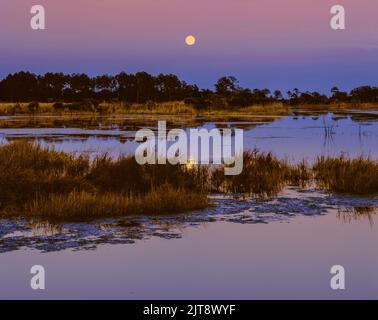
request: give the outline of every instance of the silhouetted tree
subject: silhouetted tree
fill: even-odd
[[[369,103],[369,102],[373,103],[378,102],[378,88],[376,87],[367,86],[363,86],[352,90],[350,93],[351,99],[353,102],[362,103]]]
[[[235,77],[231,76],[226,76],[228,77],[223,77],[219,79],[215,85],[216,91],[217,93],[221,95],[226,96],[232,93],[236,90],[238,89],[238,81]]]
[[[362,86],[354,89],[349,93],[340,90],[336,87],[332,88],[330,97],[315,91],[302,92],[297,88],[287,92],[288,98],[285,100],[280,90],[275,90],[272,95],[269,89],[253,89],[240,87],[236,78],[232,76],[221,77],[215,84],[215,91],[204,89],[200,90],[196,85],[190,85],[182,81],[174,74],[161,74],[154,76],[146,72],[139,72],[134,74],[122,72],[114,76],[106,75],[91,77],[85,74],[78,74],[48,73],[39,76],[29,72],[20,72],[10,74],[0,81],[0,100],[10,102],[35,102],[30,105],[30,110],[37,112],[36,103],[48,101],[57,102],[54,106],[56,110],[68,109],[73,111],[82,109],[91,110],[99,110],[99,102],[116,100],[128,103],[160,102],[181,100],[198,108],[213,108],[244,107],[257,104],[264,105],[279,101],[290,105],[311,104],[321,104],[347,102],[360,103],[378,103],[378,87]],[[69,106],[62,104],[62,102],[70,102]]]
[[[113,98],[113,93],[116,88],[117,88],[117,84],[114,77],[112,76],[106,75],[102,75],[94,78],[94,86],[97,98],[98,98],[105,101],[110,100]]]
[[[29,72],[20,72],[18,73],[9,75],[1,82],[0,87],[0,95],[3,101],[13,101],[17,102],[38,100],[38,95],[40,92],[38,82],[38,78],[36,75]]]
[[[62,73],[47,73],[39,78],[40,88],[40,92],[41,98],[39,99],[44,101],[49,100],[58,101],[63,99],[63,90],[67,87],[68,83],[68,77]]]
[[[273,94],[273,98],[276,100],[282,100],[283,98],[282,92],[279,90],[275,90]]]
[[[347,102],[349,101],[349,97],[347,92],[340,91],[339,88],[335,87],[334,86],[331,90],[332,95],[330,99],[330,102],[338,103],[343,102]]]

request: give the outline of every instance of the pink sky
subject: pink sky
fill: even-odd
[[[374,0],[207,0],[68,0],[64,1],[44,0],[1,0],[0,11],[0,54],[1,62],[0,75],[25,69],[40,73],[48,71],[85,72],[93,74],[118,72],[124,70],[132,72],[144,70],[154,73],[173,72],[188,80],[206,86],[215,81],[218,76],[232,74],[240,78],[245,85],[283,87],[303,84],[308,87],[328,87],[331,83],[347,87],[367,83],[371,84],[378,83],[377,69],[378,29],[378,2]],[[331,5],[340,4],[345,6],[347,17],[346,31],[332,31],[329,26]],[[35,32],[30,29],[30,7],[35,4],[45,5],[47,30]],[[188,33],[196,36],[197,44],[193,47],[186,47],[183,40]]]

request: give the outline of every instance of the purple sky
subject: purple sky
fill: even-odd
[[[144,70],[153,73],[174,73],[190,83],[196,83],[202,87],[210,87],[221,75],[235,75],[243,86],[286,90],[295,87],[327,92],[334,84],[345,90],[363,84],[378,85],[378,0],[167,0],[67,0],[63,1],[49,0],[0,0],[0,77],[12,72],[27,70],[38,73],[50,71],[83,72],[93,75],[104,73],[133,72]],[[30,27],[30,7],[35,4],[45,5],[47,31],[32,31]],[[336,4],[343,4],[346,10],[346,31],[333,31],[330,27],[330,7]],[[185,46],[184,39],[189,34],[196,35],[197,43],[192,47]]]

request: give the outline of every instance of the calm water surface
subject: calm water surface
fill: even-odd
[[[19,220],[0,220],[0,298],[109,298],[142,299],[186,299],[319,298],[333,299],[346,298],[378,298],[378,237],[376,212],[378,197],[353,197],[329,195],[317,190],[287,188],[275,199],[262,201],[225,198],[213,194],[211,198],[215,206],[203,211],[172,217],[133,217],[95,221],[91,223],[51,225],[47,222]],[[171,127],[204,127],[208,128],[229,126],[245,129],[245,148],[272,152],[279,157],[295,162],[305,159],[310,162],[318,155],[337,155],[344,153],[351,156],[368,155],[378,160],[378,117],[374,112],[345,114],[341,113],[310,114],[300,113],[278,119],[266,117],[254,117],[224,121],[168,119]],[[135,130],[142,127],[156,128],[158,116],[145,119],[125,117],[73,119],[12,117],[0,119],[0,140],[3,144],[16,139],[27,139],[65,151],[88,154],[92,156],[106,152],[114,156],[132,153],[137,145],[133,141]],[[46,270],[46,291],[37,292],[30,289],[30,266],[42,264]],[[338,263],[346,268],[346,291],[334,291],[330,289],[330,267]]]

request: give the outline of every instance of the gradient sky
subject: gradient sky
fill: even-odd
[[[0,0],[0,77],[12,72],[27,70],[38,73],[50,71],[83,72],[93,75],[108,73],[147,71],[154,74],[163,73],[174,73],[187,82],[197,84],[201,87],[210,87],[221,75],[235,75],[243,86],[286,90],[295,87],[328,92],[331,87],[337,85],[343,90],[362,85],[378,85],[378,0],[185,0],[67,0],[63,1],[49,0]],[[30,8],[36,4],[45,5],[47,31],[33,31],[30,27]],[[346,31],[333,31],[330,27],[330,7],[336,4],[343,4],[346,10]],[[196,35],[197,43],[192,47],[185,46],[184,39],[189,34]]]

